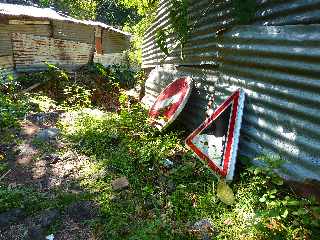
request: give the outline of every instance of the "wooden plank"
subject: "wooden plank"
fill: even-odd
[[[18,20],[14,19],[16,20],[9,20],[9,24],[14,25],[50,25],[50,21],[33,20]]]

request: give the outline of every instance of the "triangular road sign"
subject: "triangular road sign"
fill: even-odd
[[[239,89],[235,92],[215,110],[215,112],[210,116],[193,132],[186,138],[186,144],[190,149],[194,151],[197,156],[208,165],[209,168],[218,173],[227,180],[232,180],[233,178],[235,166],[242,119],[245,94],[241,89]]]

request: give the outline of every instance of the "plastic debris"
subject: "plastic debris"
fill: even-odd
[[[46,235],[46,240],[54,240],[54,235],[52,234],[47,236]]]

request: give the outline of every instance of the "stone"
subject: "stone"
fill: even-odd
[[[36,221],[35,221],[37,225],[43,227],[41,228],[46,228],[48,227],[56,221],[60,216],[60,212],[56,209],[51,209],[53,210],[46,210],[42,212],[38,217],[37,215]]]
[[[41,112],[39,113],[31,114],[27,116],[27,119],[34,123],[39,125],[43,125],[47,123],[52,123],[57,121],[59,117],[59,113],[57,112],[51,112],[45,113]]]
[[[114,180],[111,182],[113,190],[121,190],[129,187],[129,182],[127,178],[125,177],[120,177],[122,178],[118,178]]]
[[[27,165],[31,163],[33,159],[33,158],[38,152],[31,144],[27,143],[23,143],[19,145],[18,144],[16,151],[17,149],[18,154],[16,158],[16,163],[20,165]]]
[[[78,201],[80,202],[73,203],[68,206],[65,211],[67,215],[76,221],[88,220],[93,219],[98,216],[98,208],[97,204],[91,201]]]
[[[23,210],[19,208],[16,208],[0,214],[0,227],[4,227],[10,225],[10,224],[18,221],[24,218],[24,212]]]
[[[45,141],[56,140],[60,132],[60,130],[56,128],[47,128],[42,130],[37,133],[36,138],[37,139],[41,141]]]
[[[192,233],[199,239],[203,240],[207,240],[212,239],[212,234],[213,236],[216,232],[213,227],[211,223],[208,219],[204,219],[200,220],[195,223],[194,224],[191,229]]]
[[[46,239],[44,233],[43,228],[42,230],[41,226],[33,226],[28,229],[28,238],[26,239],[31,240],[44,240]]]
[[[56,154],[48,154],[50,155],[46,155],[44,158],[44,159],[47,163],[48,164],[55,164],[60,161],[61,161],[61,158]]]

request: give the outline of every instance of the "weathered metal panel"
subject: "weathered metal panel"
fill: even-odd
[[[291,175],[298,178],[307,178],[320,180],[320,112],[318,111],[320,102],[320,34],[318,30],[320,25],[280,26],[261,27],[257,26],[245,26],[237,27],[224,35],[219,46],[221,48],[220,57],[221,66],[219,69],[221,73],[216,89],[216,99],[218,104],[233,91],[240,87],[244,89],[247,95],[247,100],[240,144],[240,150],[242,154],[252,157],[263,154],[278,154],[288,160],[286,167]]]
[[[202,0],[198,1],[190,0],[188,12],[190,33],[187,44],[183,50],[184,60],[180,59],[181,53],[180,48],[178,45],[169,56],[165,56],[156,43],[156,33],[159,28],[170,28],[169,14],[171,5],[169,1],[162,1],[154,24],[147,31],[143,46],[143,68],[153,67],[161,63],[179,65],[179,64],[188,65],[205,65],[209,64],[213,65],[217,64],[217,35],[222,30],[231,28],[237,24],[233,14],[235,10],[233,8],[230,0]],[[252,23],[254,25],[262,25],[266,26],[279,25],[290,25],[301,24],[320,23],[320,0],[257,0],[258,8]],[[167,39],[167,43],[169,47],[173,46],[175,42],[174,35],[170,34]]]
[[[88,63],[89,59],[93,54],[93,46],[90,44],[64,40],[45,37],[38,36],[34,35],[17,33],[13,33],[12,38],[14,61],[15,66],[17,71],[22,71],[24,72],[29,71],[46,69],[45,62],[56,64],[68,68],[72,67],[73,68]]]
[[[266,26],[275,25],[288,25],[307,24],[311,24],[320,23],[320,0],[256,0],[259,4],[259,8],[256,14],[254,21],[255,25],[262,25]]]
[[[10,32],[9,32],[4,28],[0,25],[0,56],[12,56],[12,48]]]
[[[130,44],[129,38],[121,34],[115,32],[103,30],[102,33],[102,49],[104,54],[121,53],[129,48],[129,44]]]
[[[40,24],[21,25],[23,24],[0,24],[0,28],[2,29],[6,29],[9,32],[14,33],[18,32],[21,33],[30,34],[34,34],[40,36],[49,36],[50,34],[50,26],[46,24],[38,25]]]
[[[94,27],[90,26],[83,25],[65,22],[59,21],[52,21],[53,31],[53,37],[59,39],[74,41],[92,44],[94,43],[95,29]]]
[[[168,35],[167,44],[172,51],[167,57],[156,44],[156,33],[159,28],[170,28],[169,14],[171,5],[169,0],[159,9],[155,23],[149,29],[144,40],[143,51],[143,67],[147,68],[157,65],[161,63],[170,64],[196,65],[217,64],[216,58],[217,54],[217,32],[221,29],[230,26],[234,21],[231,15],[232,9],[230,0],[219,0],[217,1],[204,0],[200,1],[190,1],[189,5],[188,14],[189,19],[188,24],[190,32],[187,42],[182,51],[179,44],[177,47],[174,34]]]

